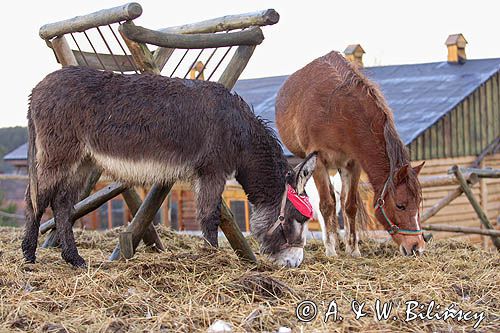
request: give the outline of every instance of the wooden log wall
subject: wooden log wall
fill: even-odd
[[[483,149],[500,135],[500,74],[496,73],[472,93],[456,107],[439,121],[416,138],[409,146],[412,160],[427,160],[437,158],[444,158],[474,155],[480,154]]]

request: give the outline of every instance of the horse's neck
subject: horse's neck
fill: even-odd
[[[364,133],[366,138],[364,141],[362,146],[354,148],[358,150],[356,155],[363,169],[366,173],[375,193],[381,191],[390,174],[390,163],[386,147],[384,132],[385,121],[374,121],[370,118],[365,122],[375,127],[375,129]],[[378,110],[372,110],[372,112],[382,112]]]

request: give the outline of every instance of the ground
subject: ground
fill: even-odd
[[[0,228],[0,331],[71,332],[144,332],[205,331],[216,319],[230,323],[234,331],[276,331],[283,326],[291,328],[295,332],[393,331],[406,332],[437,331],[441,332],[472,331],[477,319],[465,320],[421,320],[405,321],[406,301],[415,300],[425,304],[433,300],[440,306],[438,313],[454,302],[463,311],[484,312],[485,318],[476,330],[487,332],[500,331],[500,255],[496,252],[487,252],[471,245],[450,240],[431,243],[424,257],[405,258],[398,254],[395,245],[366,242],[360,247],[365,257],[353,259],[343,255],[334,259],[325,257],[322,244],[315,240],[307,246],[305,262],[297,269],[283,269],[275,267],[261,256],[257,265],[241,263],[227,245],[218,250],[210,249],[198,238],[161,231],[161,235],[168,250],[164,253],[153,253],[141,247],[133,260],[109,263],[107,259],[117,241],[117,229],[103,233],[86,231],[75,232],[80,251],[89,264],[88,270],[74,269],[62,261],[58,250],[39,249],[37,264],[24,264],[20,249],[22,229]],[[305,299],[317,303],[318,316],[309,323],[299,322],[296,316],[297,304]],[[374,316],[374,305],[377,299],[394,305],[389,320],[375,321]],[[342,321],[333,322],[333,314],[325,324],[323,319],[332,299],[336,302]],[[352,300],[367,303],[363,309],[368,315],[357,320],[351,310]]]

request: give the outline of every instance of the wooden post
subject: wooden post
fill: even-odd
[[[486,181],[486,179],[482,178],[479,183],[480,187],[480,203],[482,208],[485,213],[487,217],[488,214],[488,191]],[[484,236],[481,236],[484,250],[485,249],[487,249],[488,245],[488,238],[483,235]],[[484,165],[484,161],[481,161],[480,166],[483,167]],[[480,225],[481,229],[485,227],[482,224]],[[500,176],[500,171],[499,174]]]
[[[133,219],[131,223],[127,226],[127,231],[131,232],[133,248],[135,250],[139,244],[141,239],[151,223],[154,217],[174,183],[163,185],[159,185],[157,184],[152,187]],[[120,255],[120,243],[115,248],[109,259],[111,261],[119,259]]]
[[[459,181],[465,194],[469,200],[480,220],[483,225],[488,229],[494,229],[492,225],[489,221],[486,215],[477,201],[472,192],[461,172],[458,166],[454,165],[451,170],[455,175]],[[500,238],[493,236],[491,236],[494,245],[496,246],[497,250],[500,250]]]
[[[165,248],[161,241],[160,237],[154,225],[153,224],[149,224],[142,238],[146,246],[151,247],[160,252],[165,250]],[[138,193],[134,190],[129,188],[121,194],[122,195],[129,209],[132,216],[135,216],[137,212],[142,204],[142,201]]]
[[[224,233],[234,251],[236,252],[237,256],[246,261],[253,263],[257,262],[255,255],[252,250],[235,221],[234,216],[230,210],[227,206],[224,200],[222,198],[221,217],[221,221],[220,228]]]
[[[229,89],[232,89],[241,74],[245,68],[256,47],[255,45],[251,46],[239,46],[229,63],[225,70],[218,81]]]
[[[133,257],[135,251],[134,250],[132,238],[132,233],[128,231],[124,231],[126,232],[121,232],[119,235],[119,241],[120,251],[121,257],[125,259],[129,259]]]
[[[51,43],[54,51],[56,55],[58,61],[63,67],[72,66],[78,66],[78,63],[75,57],[66,40],[64,35],[52,39]]]

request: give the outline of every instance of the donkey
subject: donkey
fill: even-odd
[[[263,120],[257,117],[242,99],[218,83],[177,79],[145,74],[123,75],[81,67],[68,67],[50,74],[32,90],[28,115],[29,141],[29,183],[26,195],[26,228],[22,248],[26,261],[34,263],[40,219],[49,204],[53,209],[58,236],[61,240],[62,258],[74,266],[85,266],[85,260],[78,254],[71,226],[72,210],[83,184],[93,170],[102,170],[116,180],[131,185],[147,185],[182,180],[194,183],[197,206],[197,218],[205,238],[213,247],[218,245],[217,234],[220,221],[221,197],[227,179],[233,174],[242,186],[255,209],[251,217],[252,231],[261,245],[261,251],[281,265],[296,267],[302,262],[305,239],[306,221],[310,218],[304,188],[315,168],[316,154],[312,153],[293,170],[288,164],[275,134]]]
[[[402,254],[407,255],[423,253],[425,245],[419,221],[421,198],[421,189],[417,176],[423,166],[411,167],[408,153],[396,130],[392,113],[378,87],[365,77],[358,69],[337,52],[334,51],[313,61],[290,76],[279,91],[276,101],[276,122],[283,143],[297,156],[304,157],[310,152],[318,152],[317,164],[313,176],[320,195],[320,210],[325,220],[326,228],[326,237],[324,241],[327,255],[336,257],[338,241],[338,225],[335,211],[336,203],[329,177],[329,170],[340,170],[345,200],[343,209],[347,218],[344,222],[346,233],[346,252],[354,256],[360,256],[355,222],[363,222],[368,218],[365,207],[358,192],[360,174],[362,169],[366,172],[375,194],[374,201],[376,218],[387,230],[398,245]]]

